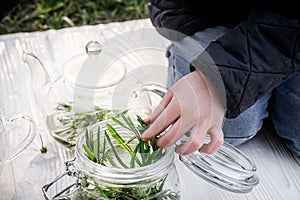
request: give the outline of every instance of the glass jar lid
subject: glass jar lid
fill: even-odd
[[[119,59],[114,56],[110,53],[103,50],[101,44],[96,41],[89,41],[86,46],[86,52],[77,55],[71,58],[64,63],[63,68],[63,76],[65,80],[75,86],[82,87],[88,89],[96,89],[113,86],[120,82],[125,76],[127,70],[125,64]]]
[[[231,145],[225,142],[214,154],[208,154],[197,152],[187,155],[180,155],[180,160],[192,171],[197,175],[209,182],[221,188],[232,192],[241,193],[245,193],[251,191],[253,187],[259,183],[259,179],[255,173],[257,168],[253,162],[243,153],[238,149]]]

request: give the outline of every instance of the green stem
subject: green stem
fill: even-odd
[[[104,131],[105,136],[111,148],[111,149],[113,152],[115,156],[118,161],[124,168],[128,168],[128,167],[122,160],[119,156],[115,149],[113,144],[112,143],[109,136],[108,135],[106,131]]]

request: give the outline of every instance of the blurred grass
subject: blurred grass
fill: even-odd
[[[94,1],[88,0],[22,0],[19,6],[8,15],[0,24],[0,34],[6,34],[18,32],[42,31],[50,29],[58,29],[68,27],[86,25],[92,25],[101,23],[118,22],[129,20],[147,18],[149,13],[147,6],[148,0],[96,0]]]

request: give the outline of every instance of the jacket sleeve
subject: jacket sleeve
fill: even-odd
[[[257,99],[272,91],[276,87],[293,75],[297,71],[300,69],[300,28],[298,19],[288,18],[272,12],[259,10],[253,10],[250,14],[249,18],[227,33],[209,45],[204,53],[192,62],[193,65],[208,75],[210,79],[216,79],[211,73],[207,73],[207,68],[213,69],[216,66],[224,84],[225,91],[223,95],[222,99],[226,99],[227,111],[226,115],[229,119],[235,117],[255,103]],[[216,88],[221,88],[217,84]]]

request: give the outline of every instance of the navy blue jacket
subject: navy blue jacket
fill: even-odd
[[[275,1],[269,0],[252,1],[250,0],[245,1],[229,0],[225,1],[217,0],[209,0],[204,1],[198,0],[150,0],[149,6],[150,12],[150,17],[153,24],[163,36],[171,40],[178,40],[183,39],[169,33],[165,28],[178,31],[186,35],[191,35],[196,32],[219,25],[228,26],[232,27],[233,29],[215,41],[211,42],[204,52],[198,58],[190,63],[201,70],[201,65],[210,65],[205,61],[206,57],[204,53],[208,53],[212,59],[220,74],[225,87],[227,110],[226,117],[231,118],[237,117],[241,113],[252,105],[260,98],[289,78],[300,69],[300,1],[296,0]]]

